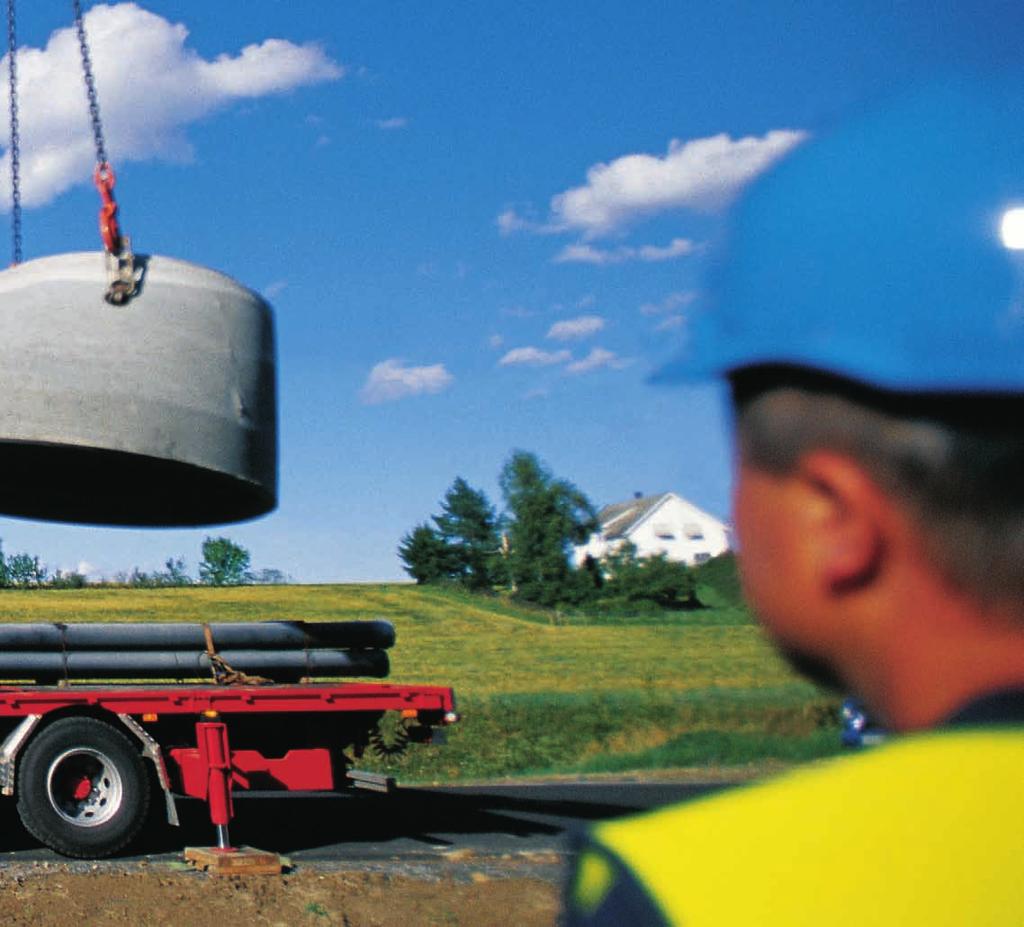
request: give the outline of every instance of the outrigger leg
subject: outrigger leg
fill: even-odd
[[[279,874],[282,868],[280,857],[276,854],[245,847],[237,848],[230,845],[229,824],[233,816],[231,756],[226,723],[218,721],[199,721],[196,726],[199,762],[205,774],[207,802],[211,820],[216,830],[217,846],[208,848],[185,848],[185,859],[194,866],[216,874]]]
[[[207,799],[211,821],[216,829],[217,849],[224,851],[232,850],[229,835],[229,825],[233,812],[230,752],[226,725],[222,722],[203,721],[196,724],[197,741],[201,762],[207,771]]]

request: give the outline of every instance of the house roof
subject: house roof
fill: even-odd
[[[606,506],[597,514],[601,529],[601,534],[609,541],[625,537],[632,529],[672,493],[663,493],[658,495],[636,498]]]

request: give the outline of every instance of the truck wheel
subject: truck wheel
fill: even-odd
[[[97,858],[111,855],[126,846],[137,833],[145,821],[149,804],[149,782],[141,756],[132,743],[120,730],[107,723],[91,718],[64,718],[45,728],[29,743],[19,764],[18,779],[18,812],[27,830],[44,844],[64,855],[82,858]]]

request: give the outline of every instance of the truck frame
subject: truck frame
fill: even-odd
[[[370,683],[299,683],[291,684],[100,684],[0,686],[0,793],[16,797],[18,812],[27,830],[41,842],[64,855],[85,858],[107,857],[125,848],[145,826],[152,797],[163,793],[168,824],[178,825],[177,798],[188,797],[206,802],[219,849],[230,849],[229,824],[234,815],[233,790],[336,791],[358,788],[387,791],[394,781],[382,775],[355,771],[352,766],[371,742],[385,712],[397,712],[406,737],[416,742],[442,742],[445,727],[459,720],[451,687]]]

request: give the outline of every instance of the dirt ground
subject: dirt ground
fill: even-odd
[[[404,865],[358,870],[301,867],[278,876],[213,876],[169,865],[33,864],[0,868],[0,922],[7,927],[82,927],[86,925],[221,927],[232,923],[273,927],[465,927],[549,927],[557,922],[559,889],[550,860],[506,861],[475,861],[437,871],[435,867],[416,872]]]

